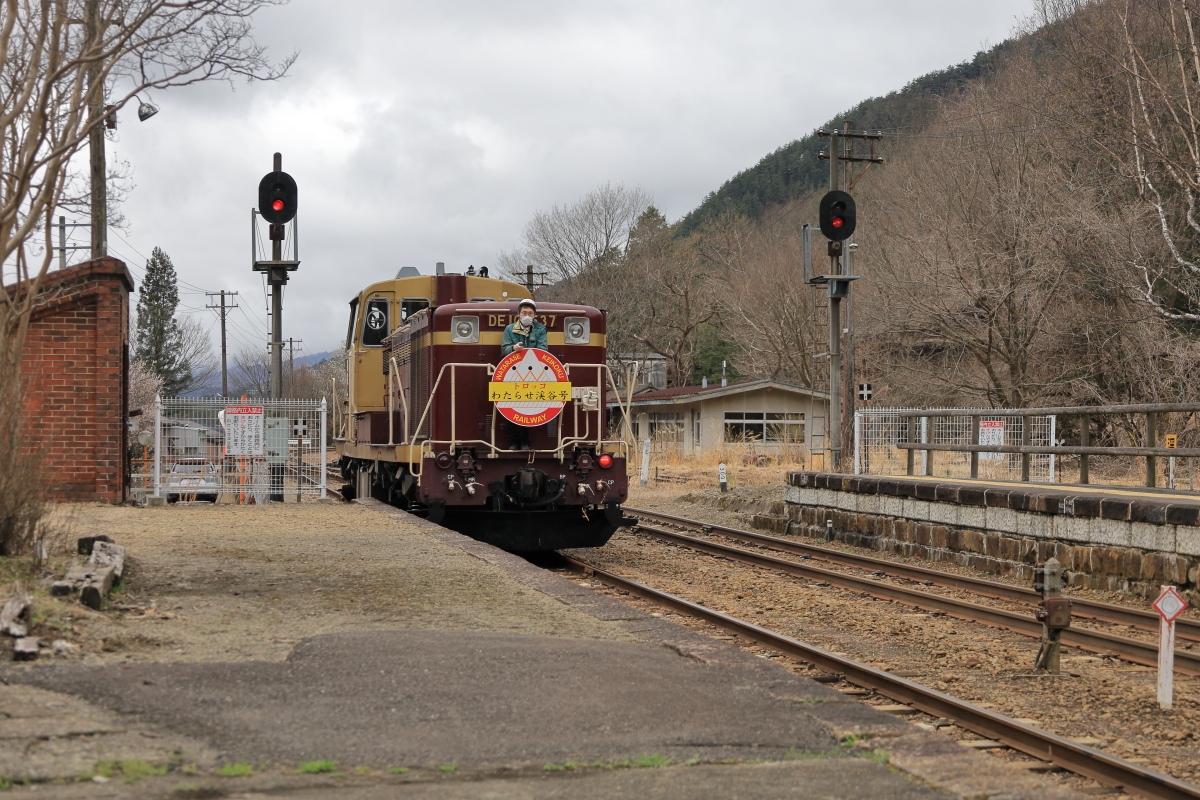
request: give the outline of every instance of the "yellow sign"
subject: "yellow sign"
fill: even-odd
[[[1173,434],[1166,434],[1165,437],[1165,448],[1177,448],[1177,435]]]
[[[566,402],[571,400],[571,384],[567,382],[526,382],[508,381],[496,382],[489,382],[489,400],[494,402],[529,401],[547,401]]]

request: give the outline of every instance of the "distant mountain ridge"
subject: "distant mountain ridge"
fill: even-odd
[[[765,157],[755,166],[739,173],[706,197],[700,205],[680,220],[678,234],[683,235],[701,228],[706,222],[724,212],[731,211],[758,220],[766,210],[828,186],[828,163],[817,158],[818,152],[828,147],[828,139],[817,136],[818,132],[841,127],[841,120],[852,119],[856,130],[876,130],[919,129],[929,124],[941,98],[951,95],[965,84],[991,74],[1015,41],[1007,40],[986,51],[980,52],[970,61],[925,75],[912,81],[902,89],[884,96],[865,100],[831,120],[807,136],[783,146]]]

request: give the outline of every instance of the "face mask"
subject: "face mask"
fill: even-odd
[[[523,327],[529,329],[532,325],[534,320],[534,316],[521,316],[519,319],[520,323]]]

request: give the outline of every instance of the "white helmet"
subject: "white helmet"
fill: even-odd
[[[537,309],[535,301],[531,298],[526,298],[519,301],[518,306],[518,312],[522,306],[530,306],[536,313]]]

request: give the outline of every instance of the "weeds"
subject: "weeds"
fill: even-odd
[[[247,763],[241,762],[235,762],[222,765],[217,771],[217,774],[223,777],[245,777],[255,774],[255,770],[253,766]]]
[[[330,773],[336,770],[335,762],[328,760],[317,760],[301,763],[296,770],[296,774],[311,774]]]
[[[392,767],[387,770],[391,774],[404,774],[408,772],[408,768],[403,766],[399,767]]]
[[[437,768],[440,772],[447,773],[452,773],[456,771],[458,767],[457,762],[449,762],[449,763],[438,765]]]
[[[166,774],[168,770],[168,765],[161,765],[157,766],[141,759],[133,758],[134,759],[111,760],[102,760],[98,762],[92,774],[111,779],[119,777],[126,783],[131,783],[144,778]]]
[[[651,754],[643,752],[638,757],[633,760],[633,766],[641,768],[656,767],[661,767],[670,765],[674,761],[670,757],[664,756],[658,753]]]

